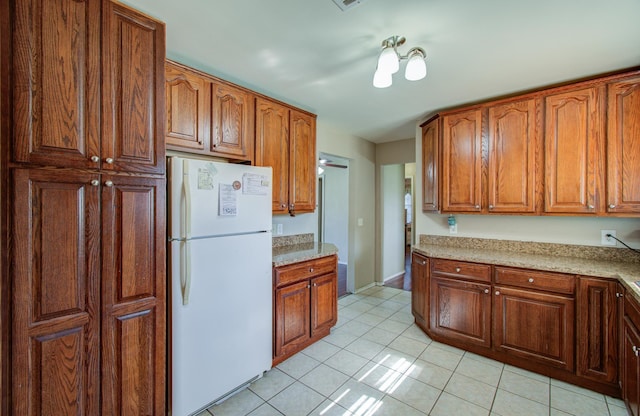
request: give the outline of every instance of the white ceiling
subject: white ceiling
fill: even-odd
[[[377,143],[415,137],[415,122],[443,108],[593,75],[640,65],[640,0],[368,0],[344,13],[330,0],[125,0],[128,4],[166,22],[167,57],[197,68],[318,114],[318,120],[351,134]],[[405,55],[410,47],[421,46],[427,53],[427,77],[421,81],[407,82],[401,72],[394,75],[394,84],[385,90],[372,87],[372,79],[382,40],[393,35],[405,36],[408,41],[398,50]]]

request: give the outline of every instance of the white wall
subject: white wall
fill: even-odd
[[[349,206],[349,168],[345,169],[333,167],[326,167],[323,174],[324,190],[324,241],[336,245],[338,249],[338,254],[339,262],[348,263]],[[343,159],[337,159],[332,156],[330,157],[335,163],[348,165],[350,161]]]
[[[569,216],[528,216],[456,215],[458,226],[458,232],[455,236],[557,243],[600,246],[600,229],[616,230],[618,237],[634,248],[640,248],[640,218],[625,218],[597,217],[593,218]],[[417,211],[415,216],[416,238],[421,234],[444,235],[449,235],[446,219],[447,215],[433,214],[426,214],[421,211],[422,190],[421,131],[418,124],[416,128],[416,143],[415,150],[417,166],[416,182],[414,184]]]
[[[313,213],[297,214],[294,218],[287,214],[283,215],[274,215],[272,219],[273,229],[273,235],[276,236],[276,224],[282,224],[283,228],[283,236],[310,233],[317,234],[317,211]]]
[[[382,222],[381,227],[382,281],[396,277],[405,272],[404,257],[404,165],[400,164],[386,165],[381,167],[382,202],[381,204],[382,208],[381,212]]]

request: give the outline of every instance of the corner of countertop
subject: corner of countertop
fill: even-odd
[[[272,260],[274,268],[303,261],[312,260],[318,258],[330,256],[338,253],[337,247],[333,244],[314,241],[314,233],[277,237],[273,237],[272,252]]]

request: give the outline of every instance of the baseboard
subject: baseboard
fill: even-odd
[[[405,274],[405,273],[404,269],[403,271],[397,273],[391,276],[384,278],[383,282],[387,282],[388,281],[399,277]]]

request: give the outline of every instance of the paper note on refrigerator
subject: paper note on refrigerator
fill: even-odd
[[[252,195],[267,195],[269,191],[269,181],[267,176],[258,174],[248,173],[244,173],[242,178],[243,186],[243,194]]]
[[[237,216],[237,195],[236,191],[231,184],[219,184],[219,209],[218,216]]]

